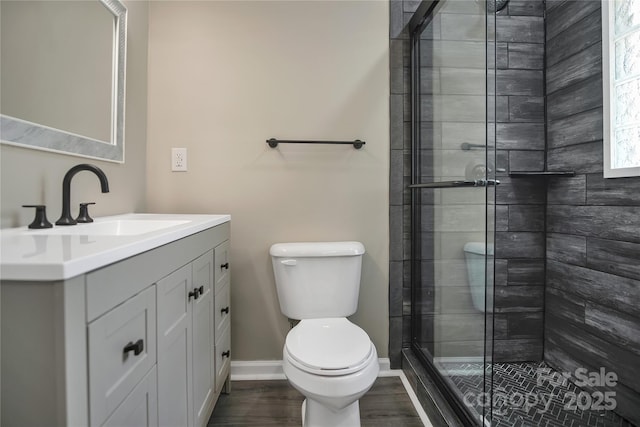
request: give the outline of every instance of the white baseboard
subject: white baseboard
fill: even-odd
[[[231,361],[231,381],[256,380],[271,380],[286,379],[282,369],[282,360],[260,361]],[[380,368],[379,377],[394,376],[399,376],[400,370],[390,370],[390,360],[387,358],[378,358]]]

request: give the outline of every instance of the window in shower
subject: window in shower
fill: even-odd
[[[602,1],[603,43],[604,142],[604,176],[610,178],[640,175],[640,2],[633,0]]]

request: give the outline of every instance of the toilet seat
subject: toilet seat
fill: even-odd
[[[375,357],[375,348],[366,332],[345,318],[324,318],[322,319],[309,319],[303,320],[289,332],[286,338],[285,347],[285,353],[292,365],[306,372],[323,376],[332,376],[345,375],[360,371],[371,363],[371,359]]]

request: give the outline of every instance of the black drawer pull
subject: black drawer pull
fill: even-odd
[[[144,348],[144,343],[142,339],[140,339],[134,343],[130,342],[124,347],[123,351],[125,355],[129,353],[131,351],[133,351],[135,356],[137,356],[143,352]]]
[[[220,268],[223,269],[227,269],[228,271],[229,267],[229,263],[228,262],[226,263],[221,265]]]
[[[223,359],[225,357],[230,357],[230,350],[228,350],[224,352],[223,351],[222,355]]]
[[[191,298],[198,299],[199,295],[199,292],[197,288],[192,291],[188,293],[188,299],[190,302]]]
[[[221,314],[226,314],[224,313],[228,314],[229,312],[229,306],[226,307],[221,309]]]

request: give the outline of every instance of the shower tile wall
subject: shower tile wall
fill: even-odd
[[[616,392],[617,412],[640,426],[640,267],[640,178],[603,179],[602,136],[601,13],[599,1],[554,1],[547,4],[547,43],[548,165],[550,170],[570,169],[577,171],[575,178],[551,180],[548,186],[546,299],[544,357],[547,363],[560,371],[572,372],[581,367],[596,372],[602,367],[617,374],[620,382],[612,390]]]
[[[494,331],[494,362],[542,361],[544,295],[544,256],[545,250],[544,227],[545,185],[543,180],[527,178],[509,178],[508,171],[543,171],[545,166],[544,95],[544,8],[542,0],[518,1],[511,0],[506,8],[496,15],[496,55],[496,119],[497,177],[502,183],[496,187],[495,296]]]

